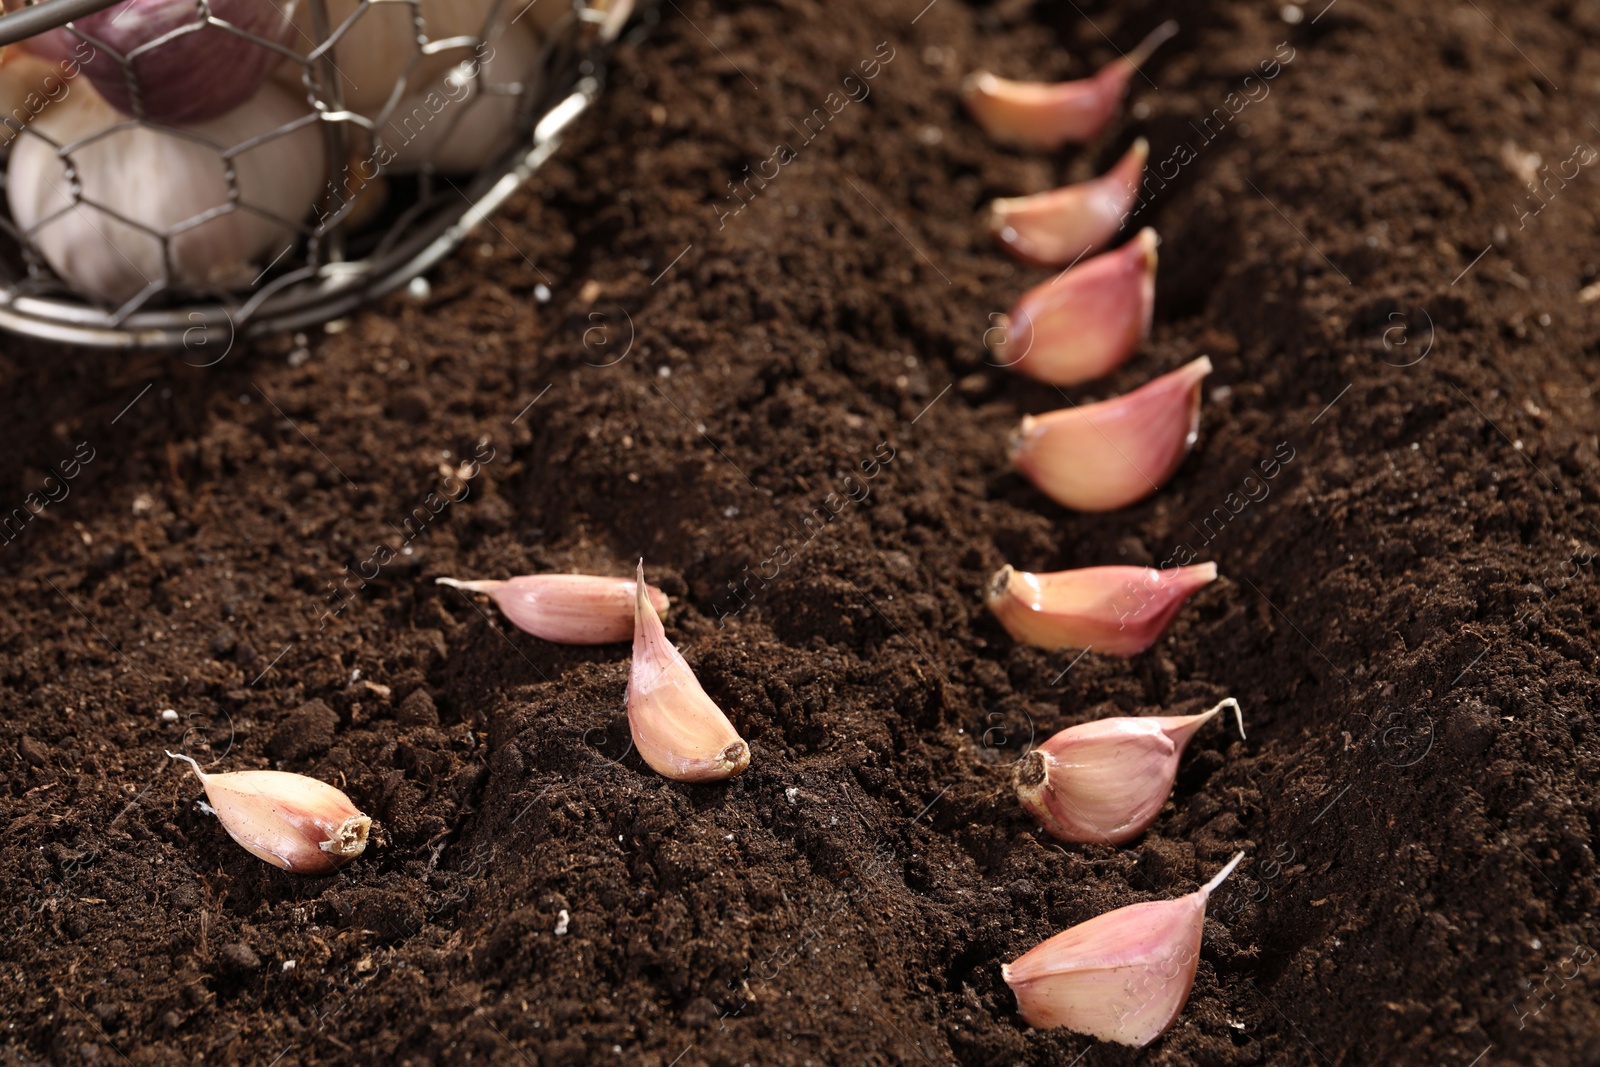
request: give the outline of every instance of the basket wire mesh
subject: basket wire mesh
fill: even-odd
[[[562,134],[593,100],[601,86],[604,56],[635,9],[632,0],[513,0],[492,0],[474,33],[429,36],[429,0],[341,0],[351,10],[341,18],[327,0],[306,0],[289,45],[216,15],[213,0],[197,0],[196,18],[123,54],[76,24],[115,0],[46,0],[0,17],[0,44],[10,45],[63,24],[78,48],[116,61],[126,82],[125,116],[84,136],[58,140],[18,113],[3,116],[7,163],[30,137],[60,171],[38,195],[53,205],[22,227],[8,211],[0,220],[0,286],[0,328],[61,342],[109,347],[172,346],[223,351],[237,338],[304,328],[345,314],[359,304],[405,284],[444,258],[526,181],[557,148]],[[189,34],[232,33],[265,50],[280,69],[271,76],[300,113],[259,131],[224,140],[212,122],[181,126],[150,119],[144,106],[154,88],[141,75],[141,59]],[[168,191],[127,185],[129,167],[105,164],[160,136],[166,153],[214,152],[227,191],[215,204],[167,204],[153,210],[192,213],[157,224],[126,209],[131,196],[144,206]],[[376,111],[350,108],[335,53],[363,19],[390,18],[407,14],[405,35],[415,47]],[[435,148],[471,138],[471,107],[457,107],[430,132],[423,128],[440,114],[416,105],[418,91],[438,84],[442,72],[449,91],[479,107],[511,108],[508,144],[481,167],[457,174],[426,158],[403,167],[393,163],[425,132]],[[320,137],[319,191],[298,218],[275,209],[241,181],[246,156],[297,138]],[[51,226],[70,226],[90,244],[102,239],[136,272],[126,293],[91,295],[53,271],[44,241],[57,258],[84,253],[50,234]],[[200,240],[228,225],[275,234],[268,252],[219,276],[186,276],[181,264],[184,242]],[[537,7],[540,26],[506,77],[490,60],[517,21]],[[63,85],[83,75],[64,60],[56,74]],[[7,167],[5,192],[27,197]],[[100,250],[117,271],[125,266]]]

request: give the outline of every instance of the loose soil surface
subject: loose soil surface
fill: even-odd
[[[1315,4],[1292,21],[1273,3],[784,3],[760,7],[680,0],[649,39],[619,54],[604,99],[535,184],[434,275],[427,299],[396,296],[304,341],[241,347],[205,369],[167,355],[107,356],[5,341],[3,505],[15,508],[76,456],[68,492],[0,548],[4,684],[3,1057],[13,1063],[979,1064],[1600,1064],[1596,573],[1600,487],[1595,233],[1599,9],[1592,4]],[[1063,395],[985,362],[983,331],[1041,272],[1012,265],[977,225],[985,200],[1090,176],[1143,134],[1166,172],[1137,216],[1163,236],[1155,335],[1126,369],[1069,397],[1110,397],[1204,352],[1214,360],[1197,448],[1172,482],[1140,506],[1098,517],[1063,512],[1007,468],[1003,442],[1019,414],[1062,407]],[[558,570],[627,574],[638,557],[675,602],[667,628],[755,752],[748,773],[721,786],[674,785],[650,772],[626,742],[627,647],[557,648],[510,628],[490,605],[432,580]],[[1190,892],[1239,849],[1249,858],[1212,901],[1193,996],[1172,1030],[1142,1053],[1022,1024],[999,967],[1050,934],[1113,907]],[[1128,848],[1058,846],[1020,812],[1008,776],[1029,740],[1107,714],[1189,713],[1231,694],[1242,702],[1250,735],[1202,730],[1159,821]],[[1155,648],[1132,661],[1016,648],[979,600],[993,569],[1163,563],[1186,545],[1222,570]],[[338,782],[381,826],[377,845],[336,877],[294,878],[243,853],[197,805],[198,785],[164,750],[188,752],[217,769],[278,766]],[[971,69],[1050,79],[1090,73],[1171,14],[1183,28],[1136,79],[1126,114],[1095,144],[1051,156],[995,148],[962,115],[956,91]],[[783,146],[793,155],[744,207],[729,186]],[[464,500],[445,476],[486,457]]]

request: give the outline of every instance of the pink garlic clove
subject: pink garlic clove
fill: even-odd
[[[1101,377],[1127,361],[1150,331],[1154,306],[1158,239],[1153,229],[1145,228],[1124,246],[1078,264],[1025,292],[1001,323],[999,333],[992,329],[985,336],[1002,365],[1054,385],[1073,385]]]
[[[459,581],[451,578],[436,578],[437,584],[490,595],[510,622],[526,632],[555,643],[582,645],[613,643],[628,640],[634,632],[635,583],[632,579],[576,574],[543,574],[514,577],[506,580]],[[647,588],[652,605],[659,614],[667,611],[670,599],[659,589],[652,586]]]
[[[211,808],[230,837],[254,856],[280,868],[299,874],[329,874],[362,853],[367,846],[371,822],[342,791],[317,779],[294,773],[265,770],[205,774],[191,757],[167,752],[168,756],[188,762],[204,788]]]
[[[1111,169],[1100,177],[1030,196],[996,199],[990,203],[986,225],[998,242],[1022,262],[1041,267],[1064,267],[1109,244],[1122,227],[1124,218],[1137,202],[1142,176],[1148,156],[1148,142],[1140,137]]]
[[[1154,492],[1176,472],[1197,439],[1200,407],[1200,384],[1213,367],[1204,355],[1122,397],[1023,418],[1009,445],[1012,464],[1045,494],[1064,506],[1084,512],[1110,511],[1135,503]]]
[[[1036,574],[1003,567],[990,578],[986,599],[989,609],[1017,642],[1050,650],[1069,648],[1090,649],[1107,655],[1132,656],[1145,650],[1162,636],[1186,599],[1217,577],[1216,564],[1208,563],[1165,570],[1124,566],[1105,566]]]
[[[628,716],[634,743],[647,763],[660,774],[678,781],[700,782],[724,779],[741,773],[749,765],[750,749],[719,707],[707,695],[681,654],[666,637],[660,618],[643,592],[644,587],[642,559],[638,567],[633,656],[627,695]]]
[[[1095,1038],[1136,1047],[1145,1047],[1169,1027],[1186,1003],[1195,978],[1208,896],[1232,873],[1245,854],[1240,852],[1211,880],[1195,892],[1175,899],[1128,905],[1080,923],[1044,941],[1002,968],[1002,976],[1017,997],[1019,1014],[1035,1028],[1064,1027]]]
[[[1189,716],[1113,717],[1082,724],[1058,732],[1024,757],[1014,773],[1014,783],[1020,802],[1054,838],[1070,842],[1123,844],[1141,835],[1154,820],[1170,795],[1183,752],[1197,728],[1231,706],[1243,737],[1242,713],[1236,700],[1230,697],[1205,712]]]
[[[969,113],[993,140],[1006,144],[1049,150],[1067,143],[1081,143],[1097,137],[1115,117],[1133,73],[1160,45],[1177,33],[1177,22],[1167,21],[1150,33],[1133,51],[1106,65],[1092,77],[1057,83],[1011,81],[983,71],[969,76],[963,86],[963,97]]]

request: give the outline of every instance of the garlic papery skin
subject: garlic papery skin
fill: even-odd
[[[76,82],[60,101],[47,107],[12,143],[5,188],[13,219],[57,274],[78,292],[107,303],[120,304],[165,285],[206,290],[248,287],[264,265],[298,239],[296,230],[310,210],[326,174],[324,141],[308,109],[275,84],[267,82],[248,102],[224,116],[179,132],[150,127],[125,119],[86,83]],[[165,256],[160,233],[168,234]]]
[[[211,808],[230,837],[253,855],[277,867],[299,874],[327,875],[363,853],[368,843],[371,822],[342,791],[320,780],[295,773],[265,770],[206,774],[190,756],[167,752],[167,756],[188,762],[204,788]]]
[[[1082,724],[1058,732],[1025,756],[1014,771],[1014,783],[1020,802],[1054,838],[1070,842],[1123,844],[1141,835],[1155,819],[1171,792],[1183,752],[1197,729],[1229,706],[1235,711],[1243,738],[1242,712],[1233,697],[1204,712],[1189,716],[1113,717]]]
[[[1085,512],[1111,511],[1134,503],[1158,490],[1180,467],[1198,437],[1201,383],[1213,368],[1209,359],[1203,356],[1129,393],[1112,399],[1023,418],[1010,441],[1010,459],[1014,466],[1045,494],[1063,506]]]
[[[1035,574],[1004,566],[991,577],[986,594],[987,606],[1013,638],[1020,643],[1049,650],[1090,649],[1103,654],[1131,657],[1147,649],[1162,636],[1186,600],[1218,575],[1214,562],[1164,570],[1126,566],[1105,566]]]
[[[59,64],[51,62],[20,45],[0,47],[0,117],[8,118],[19,125],[25,125],[70,91]],[[19,134],[17,128],[8,124],[0,133],[0,146],[11,144]]]
[[[1177,32],[1177,24],[1169,20],[1150,33],[1133,51],[1108,64],[1090,78],[1057,83],[1011,81],[983,71],[970,76],[963,86],[963,97],[969,113],[993,140],[1005,144],[1049,150],[1068,143],[1082,143],[1100,135],[1116,114],[1133,73],[1163,43]]]
[[[436,578],[436,583],[467,591],[489,594],[512,625],[553,643],[581,645],[605,644],[628,640],[635,632],[635,579],[575,574],[543,574],[513,577],[505,580],[460,581],[452,578]],[[648,598],[655,612],[666,613],[670,599],[657,587],[647,586]]]
[[[633,742],[646,762],[661,775],[678,781],[697,782],[720,780],[739,774],[749,765],[750,749],[721,710],[706,694],[683,657],[666,637],[661,621],[645,594],[642,559],[637,571],[633,657],[627,695],[627,710]]]
[[[1240,852],[1199,890],[1176,899],[1133,904],[1105,913],[1052,936],[1000,970],[1017,998],[1019,1012],[1030,1025],[1039,1029],[1062,1027],[1099,1039],[1136,1047],[1145,1047],[1169,1027],[1186,1003],[1195,979],[1208,896],[1231,874],[1245,854]]]
[[[991,201],[985,224],[995,239],[1017,259],[1039,267],[1064,267],[1107,245],[1122,227],[1124,218],[1137,202],[1143,172],[1148,156],[1148,142],[1140,137],[1111,169],[1099,177],[1038,194]]]
[[[1000,364],[1055,386],[1077,384],[1101,377],[1125,363],[1150,331],[1154,307],[1158,239],[1154,230],[1146,227],[1124,246],[1079,263],[1025,292],[1000,324],[1001,329],[985,333]]]

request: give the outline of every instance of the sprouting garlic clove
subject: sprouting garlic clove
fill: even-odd
[[[1129,393],[1109,400],[1023,418],[1010,443],[1010,458],[1015,467],[1049,497],[1066,507],[1085,512],[1110,511],[1135,503],[1155,491],[1176,472],[1198,437],[1201,383],[1213,368],[1209,358],[1203,356]]]
[[[1145,228],[1123,247],[1083,261],[1024,293],[997,329],[985,334],[1000,364],[1054,385],[1078,384],[1105,375],[1127,361],[1150,331],[1154,307],[1158,239],[1153,229]]]
[[[371,822],[342,791],[320,780],[296,773],[262,770],[206,774],[190,756],[166,752],[168,756],[188,762],[204,788],[211,808],[230,837],[253,855],[277,867],[299,874],[329,874],[363,853],[368,843]]]
[[[627,641],[635,632],[635,583],[634,579],[576,574],[543,574],[520,576],[504,580],[461,581],[451,578],[436,578],[436,583],[468,591],[489,594],[512,625],[554,643],[587,645]],[[647,586],[650,601],[657,613],[666,613],[670,599],[657,587]]]
[[[1122,844],[1141,835],[1155,819],[1171,792],[1183,752],[1197,729],[1229,706],[1235,711],[1241,736],[1245,735],[1238,701],[1228,698],[1204,712],[1188,716],[1113,717],[1082,724],[1058,732],[1025,756],[1014,771],[1014,784],[1020,802],[1054,838],[1070,842]]]
[[[1136,1047],[1145,1047],[1169,1027],[1186,1003],[1194,982],[1208,896],[1232,873],[1245,854],[1240,851],[1201,889],[1176,899],[1133,904],[1104,913],[1057,934],[1002,967],[1002,976],[1017,997],[1019,1014],[1035,1028],[1064,1027],[1095,1038]]]
[[[724,779],[741,773],[748,765],[751,751],[721,709],[706,694],[686,661],[666,636],[660,618],[645,595],[642,559],[638,565],[633,656],[627,695],[628,718],[634,743],[647,763],[661,775],[680,781],[700,782]]]
[[[1150,647],[1166,630],[1186,600],[1218,575],[1214,562],[1164,570],[1144,567],[1106,566],[1036,574],[1004,566],[991,577],[986,596],[987,606],[1016,641],[1051,651],[1066,648],[1091,649],[1106,655],[1133,656]]]
[[[992,200],[987,215],[987,226],[997,241],[1019,260],[1040,267],[1063,267],[1108,244],[1123,226],[1123,219],[1137,201],[1143,172],[1148,156],[1148,142],[1141,136],[1109,171],[1098,177],[1034,195]]]
[[[969,76],[963,86],[963,97],[969,113],[993,140],[1018,146],[1050,150],[1065,144],[1090,141],[1107,127],[1120,105],[1133,72],[1163,43],[1177,32],[1177,22],[1167,21],[1150,33],[1133,51],[1106,65],[1092,77],[1057,83],[1011,81],[983,71]]]

